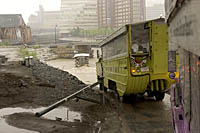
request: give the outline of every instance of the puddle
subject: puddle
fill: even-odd
[[[60,119],[61,117],[62,121],[75,122],[82,122],[82,120],[81,113],[76,112],[72,111],[71,110],[70,112],[68,108],[60,107],[61,108],[57,108],[48,113],[43,116],[45,118],[53,120]]]
[[[6,109],[1,109],[0,112],[0,133],[38,133],[38,132],[26,130],[25,129],[21,129],[14,127],[11,126],[6,123],[5,118],[6,115],[10,115],[14,113],[29,112],[25,110],[26,109],[16,108],[17,109],[13,108],[4,108]],[[28,111],[30,112],[32,111]]]
[[[0,133],[38,133],[40,132],[31,131],[23,129],[21,129],[14,127],[10,126],[6,123],[4,119],[0,118]]]
[[[46,109],[43,107],[41,108],[36,109],[32,109],[14,108],[5,108],[0,110],[0,133],[37,133],[39,132],[32,131],[21,129],[14,127],[13,127],[9,125],[5,122],[5,116],[10,115],[16,113],[28,112],[35,113],[44,109]],[[72,111],[71,112],[68,108],[62,107],[58,108],[57,108],[46,114],[42,117],[44,118],[52,120],[58,120],[70,122],[82,122],[82,118],[81,113],[76,112]]]

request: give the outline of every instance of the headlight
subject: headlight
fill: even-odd
[[[141,72],[140,68],[135,68],[137,69],[132,69],[131,72],[133,73],[137,73]]]
[[[175,73],[171,72],[169,74],[169,78],[171,79],[175,79],[176,75]]]
[[[132,69],[131,72],[134,73],[137,71],[134,69]]]

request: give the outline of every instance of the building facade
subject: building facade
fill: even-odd
[[[28,24],[31,28],[32,29],[33,41],[37,43],[52,43],[57,42],[60,36],[59,30],[60,16],[60,11],[44,11],[44,10],[41,4],[39,7],[39,10],[36,15],[31,15],[29,18]]]
[[[76,28],[84,29],[87,30],[92,29],[96,29],[98,26],[97,6],[97,0],[61,0],[61,10],[60,29],[60,33],[63,34],[67,34],[72,30]]]
[[[31,28],[34,36],[34,34],[52,34],[53,31],[53,33],[56,31],[54,31],[57,26],[58,29],[60,18],[60,11],[44,11],[43,7],[42,6],[41,4],[39,7],[39,12],[38,10],[37,15],[31,15],[29,18],[28,24]]]
[[[104,27],[109,27],[113,29],[117,29],[126,24],[130,23],[134,23],[138,22],[143,21],[146,19],[146,0],[97,0],[98,18],[98,26],[99,28]]]
[[[21,14],[0,14],[0,43],[18,44],[27,44],[32,43],[32,41],[31,28],[25,24],[25,23]]]

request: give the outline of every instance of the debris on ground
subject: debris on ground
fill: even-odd
[[[61,117],[57,115],[53,116],[58,120],[53,120],[42,117],[40,118],[35,117],[33,113],[21,113],[17,112],[5,117],[8,124],[19,128],[35,131],[42,133],[63,133],[67,132],[74,133],[80,132],[81,133],[86,133],[90,132],[99,133],[103,132],[107,133],[136,132],[163,132],[165,133],[172,132],[170,110],[170,103],[166,102],[156,102],[152,100],[144,100],[132,101],[133,104],[123,104],[112,98],[106,105],[101,105],[80,100],[77,102],[73,100],[62,105],[71,111],[80,112],[82,117],[81,121],[78,119],[73,122],[66,121]],[[9,108],[16,108],[37,109],[41,107],[45,108],[50,105],[56,102],[87,85],[74,76],[69,73],[56,68],[52,68],[47,65],[42,63],[35,67],[30,68],[23,66],[18,62],[9,62],[4,65],[0,65],[0,109]],[[98,100],[98,94],[93,89],[82,94],[80,95]]]
[[[32,69],[21,65],[19,62],[12,62],[5,66],[1,66],[0,73],[0,109],[4,108],[13,107],[31,108],[46,107],[68,95],[70,95],[69,89],[73,90],[71,92],[77,91],[77,89],[81,89],[86,85],[82,82],[72,75],[68,73],[69,77],[62,83],[70,84],[70,86],[62,88],[63,87],[59,88],[59,84],[54,82],[49,82],[46,80],[41,80],[39,77],[32,75]],[[28,113],[16,113],[7,117],[7,122],[11,125],[20,128],[37,131],[44,133],[58,132],[60,133],[68,131],[73,133],[74,132],[91,132],[99,130],[100,123],[97,121],[105,121],[104,118],[108,112],[109,115],[114,114],[108,107],[97,104],[87,102],[83,101],[76,102],[72,101],[63,105],[75,111],[81,112],[83,117],[82,122],[78,120],[72,123],[63,121],[58,117],[56,122],[51,120],[40,118],[35,118],[34,114]],[[83,93],[82,96],[93,96],[93,98],[97,98],[98,94],[94,95],[91,95],[90,92],[93,93],[93,89],[91,91]],[[60,70],[55,70],[59,72]],[[95,123],[97,122],[98,126]]]

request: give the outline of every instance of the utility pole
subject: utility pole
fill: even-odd
[[[57,38],[56,40],[57,36],[57,32],[56,34],[57,30],[56,32],[57,28],[57,24],[55,27],[55,45],[57,42]]]

